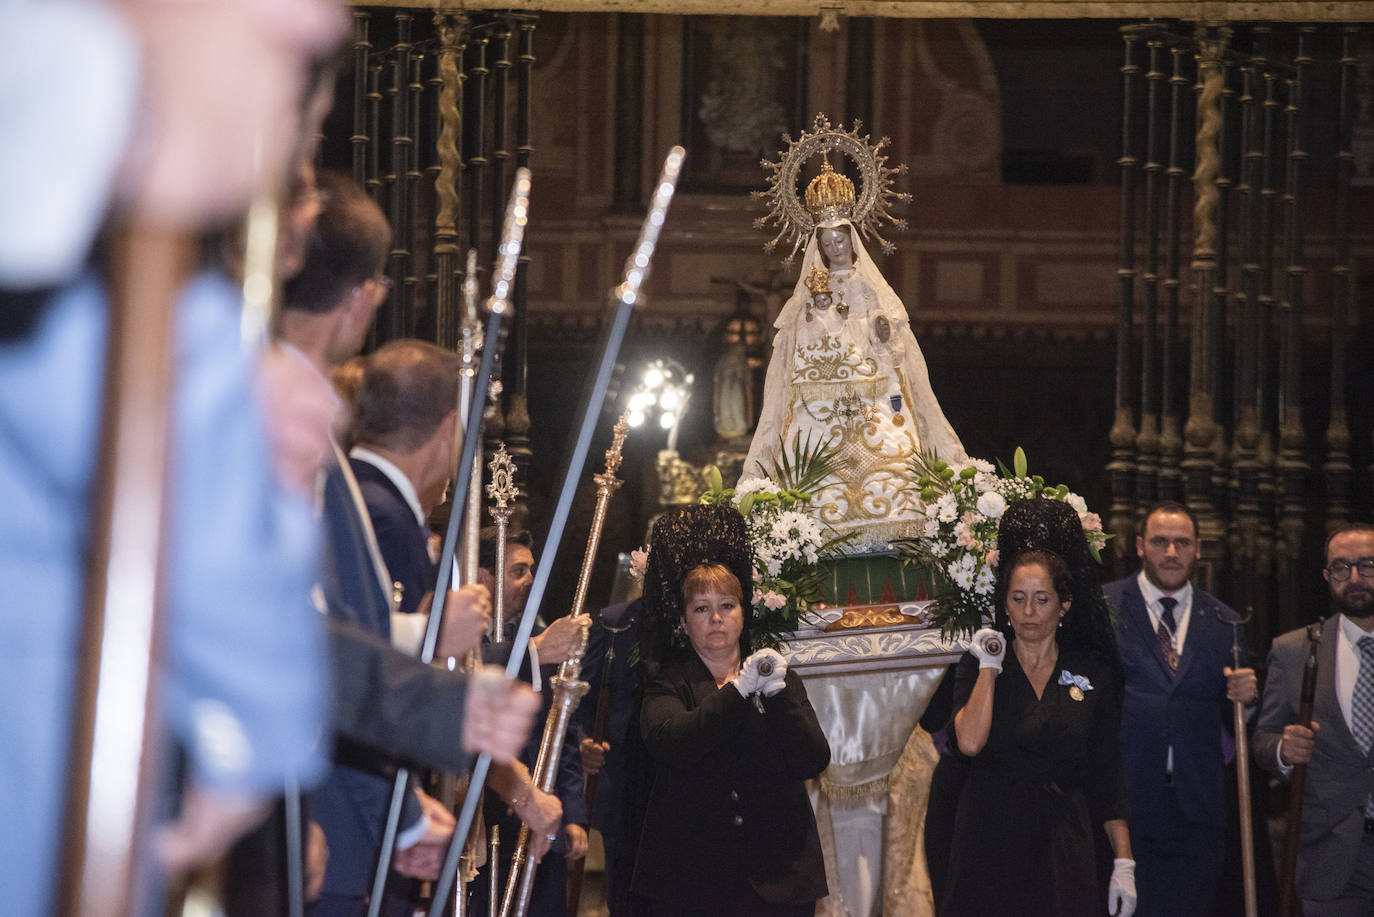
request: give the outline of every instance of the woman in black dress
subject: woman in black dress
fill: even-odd
[[[717,917],[767,915],[798,917],[814,913],[815,901],[827,893],[818,834],[804,781],[818,775],[829,763],[829,748],[799,677],[774,650],[750,651],[752,567],[742,519],[732,507],[696,506],[663,518],[655,528],[645,584],[642,665],[646,676],[639,722],[645,755],[651,774],[631,887],[654,917]]]
[[[1119,748],[1119,676],[1106,609],[1097,581],[1076,584],[1062,556],[1034,548],[1003,556],[997,589],[1000,629],[986,628],[977,632],[956,673],[950,753],[969,765],[955,815],[948,871],[939,908],[940,917],[1018,915],[1042,917],[1130,917],[1136,901]],[[1082,536],[1076,514],[1063,503],[1039,500],[1007,510],[1013,521],[1027,515]],[[1104,829],[1115,857],[1107,895],[1098,885],[1096,827]]]

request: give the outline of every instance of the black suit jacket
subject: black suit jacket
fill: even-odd
[[[799,676],[789,670],[783,692],[765,700],[762,714],[731,685],[717,689],[714,677],[694,653],[688,661],[663,668],[646,686],[639,725],[655,774],[643,825],[633,883],[633,892],[651,898],[699,907],[703,914],[724,910],[732,876],[743,873],[762,899],[777,904],[811,902],[828,894],[818,832],[803,780],[817,776],[829,763],[830,751]]]
[[[367,546],[365,530],[349,485],[346,469],[336,467],[329,472],[324,487],[323,514],[325,538],[320,586],[334,625],[331,642],[335,649],[335,683],[360,701],[376,698],[377,681],[367,682],[357,676],[387,674],[395,686],[414,679],[393,668],[398,661],[385,656],[379,647],[361,642],[370,638],[389,643],[390,607]],[[378,753],[377,745],[389,746],[387,726],[373,730],[369,745],[356,744],[344,735],[336,739],[333,765],[328,778],[311,796],[311,815],[324,829],[330,850],[323,891],[333,895],[360,897],[369,889],[392,787],[392,756]],[[408,796],[401,827],[414,823],[422,815],[413,796]],[[368,666],[360,671],[353,667],[360,659]]]
[[[400,491],[380,469],[366,461],[350,459],[351,466],[366,505],[383,559],[394,583],[399,584],[401,593],[398,611],[409,614],[417,611],[422,597],[434,589],[437,570],[429,557],[426,530],[418,523],[412,510]]]
[[[1233,623],[1240,616],[1212,596],[1195,587],[1186,638],[1176,671],[1169,666],[1150,620],[1136,575],[1106,585],[1103,592],[1118,611],[1117,642],[1126,680],[1122,712],[1122,758],[1130,802],[1130,827],[1150,835],[1166,830],[1159,801],[1164,788],[1168,747],[1173,746],[1173,781],[1179,805],[1192,821],[1222,828],[1226,823],[1226,794],[1220,732],[1233,709],[1226,697],[1225,667],[1232,664]]]

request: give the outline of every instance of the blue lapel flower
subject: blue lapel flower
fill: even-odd
[[[1058,682],[1059,685],[1064,686],[1072,685],[1076,687],[1081,691],[1086,691],[1094,689],[1091,683],[1087,676],[1075,675],[1066,670],[1061,670]]]

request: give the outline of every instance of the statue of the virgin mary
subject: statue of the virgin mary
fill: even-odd
[[[943,414],[930,385],[926,363],[911,328],[905,307],[866,252],[860,235],[874,234],[888,197],[904,197],[887,189],[895,169],[885,168],[880,150],[853,132],[837,131],[820,115],[812,132],[805,132],[773,167],[771,217],[783,227],[778,238],[795,233],[794,253],[805,243],[801,272],[793,292],[776,321],[773,354],[766,373],[762,411],[744,467],[746,476],[772,467],[800,434],[801,442],[829,442],[836,455],[839,478],[822,487],[813,500],[813,511],[839,534],[856,533],[848,549],[862,551],[911,534],[919,517],[917,488],[909,460],[920,449],[952,462],[966,458],[962,444]],[[807,186],[804,209],[796,197],[797,176],[806,159],[835,150],[848,154],[860,171],[863,190],[856,196],[854,183],[824,160],[820,173]]]

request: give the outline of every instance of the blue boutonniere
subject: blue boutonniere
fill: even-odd
[[[1075,675],[1066,670],[1061,670],[1058,684],[1062,686],[1070,686],[1069,696],[1076,701],[1083,701],[1085,692],[1094,688],[1087,676]]]

